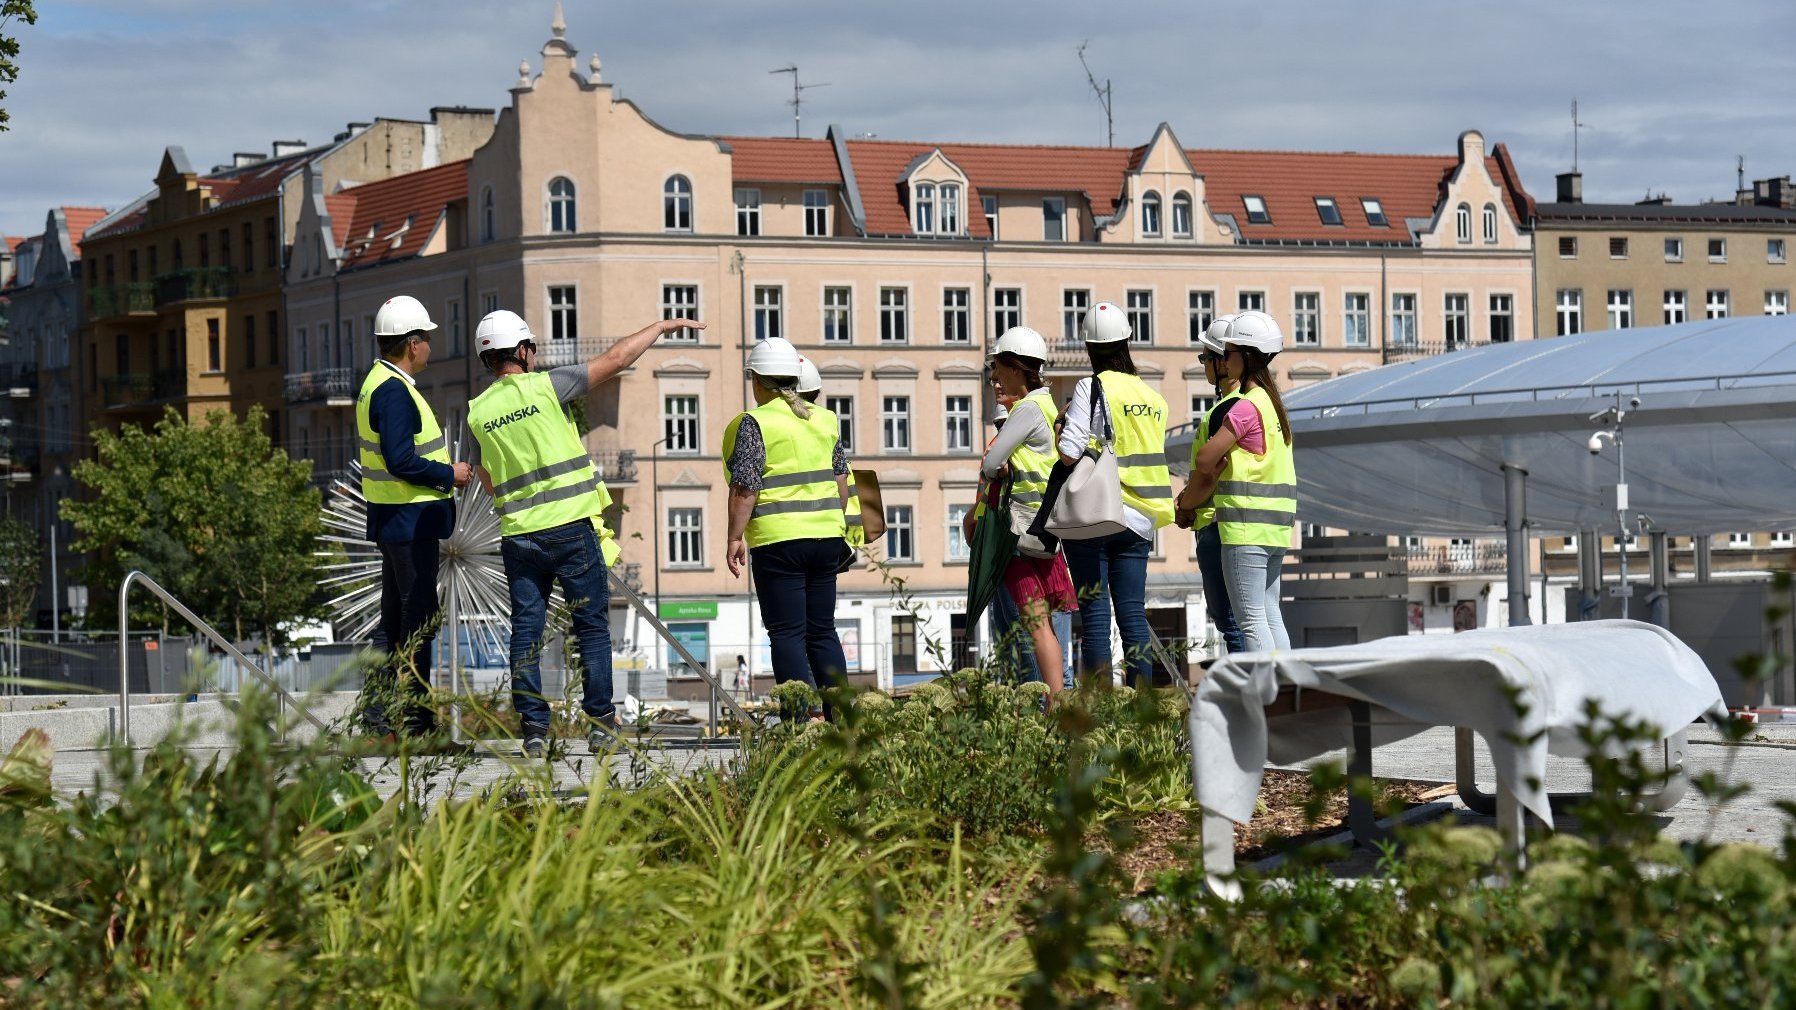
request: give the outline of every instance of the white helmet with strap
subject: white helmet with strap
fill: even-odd
[[[1249,310],[1238,314],[1231,323],[1226,338],[1226,343],[1259,351],[1268,356],[1276,355],[1283,349],[1284,335],[1276,319],[1263,311]]]
[[[1048,358],[1048,348],[1046,340],[1033,328],[1019,325],[1007,329],[997,340],[993,355],[1008,353],[1023,358],[1046,362]]]
[[[419,300],[409,295],[401,295],[390,298],[382,304],[375,317],[374,333],[376,337],[402,336],[416,332],[428,332],[436,329],[438,325],[431,321],[428,312]]]
[[[1214,355],[1221,355],[1225,353],[1228,333],[1230,326],[1237,317],[1236,312],[1217,316],[1200,337],[1200,344]]]
[[[800,373],[802,359],[795,347],[786,338],[770,337],[756,343],[747,358],[747,371],[758,376],[767,377],[785,377],[796,378]]]
[[[819,370],[809,357],[800,356],[800,366],[797,378],[796,391],[801,394],[816,392],[822,390],[822,377]]]
[[[1100,301],[1087,312],[1081,325],[1081,339],[1087,344],[1120,342],[1129,340],[1132,335],[1132,329],[1122,309],[1113,303]]]
[[[499,309],[489,313],[478,324],[476,334],[476,346],[479,353],[496,350],[510,350],[527,341],[533,342],[536,338],[522,318],[510,310]]]

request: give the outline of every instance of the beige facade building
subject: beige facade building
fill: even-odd
[[[972,503],[991,404],[982,378],[986,346],[1009,325],[1028,324],[1050,338],[1057,395],[1088,370],[1075,332],[1085,310],[1102,299],[1124,307],[1135,329],[1135,359],[1182,425],[1199,414],[1213,395],[1196,360],[1196,338],[1217,312],[1262,307],[1282,320],[1293,346],[1278,359],[1280,381],[1295,384],[1490,340],[1532,339],[1530,202],[1504,148],[1468,130],[1446,154],[1411,156],[1188,149],[1166,124],[1135,149],[850,140],[833,127],[823,140],[676,133],[614,93],[595,55],[582,64],[558,19],[537,68],[525,65],[490,139],[466,161],[346,190],[322,178],[301,204],[296,244],[325,252],[289,263],[285,335],[291,445],[333,447],[320,466],[345,467],[354,419],[346,396],[295,401],[295,389],[348,389],[373,354],[363,338],[343,357],[345,331],[366,335],[379,302],[396,293],[420,297],[442,326],[421,383],[452,432],[486,380],[467,336],[484,311],[509,307],[529,320],[550,363],[576,362],[654,318],[703,319],[709,328],[671,336],[587,403],[588,441],[612,485],[628,576],[722,669],[742,653],[765,672],[749,588],[723,567],[725,480],[718,447],[724,424],[749,402],[742,362],[755,339],[784,335],[817,361],[856,466],[879,472],[890,531],[878,552],[888,568],[844,575],[838,617],[852,664],[885,680],[949,662],[965,639],[965,556],[958,519]],[[1150,569],[1149,613],[1162,637],[1203,641],[1207,633],[1189,533],[1164,530]],[[662,649],[642,627],[616,628],[620,649],[637,643],[647,666],[666,665]],[[900,578],[915,607],[898,605],[890,578]],[[317,375],[327,359],[345,378]]]

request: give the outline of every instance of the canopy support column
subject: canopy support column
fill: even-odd
[[[1505,526],[1507,534],[1506,562],[1508,594],[1508,625],[1514,626],[1531,624],[1528,607],[1528,586],[1529,564],[1527,547],[1525,486],[1527,470],[1505,463],[1503,469],[1505,480]]]
[[[1602,582],[1601,540],[1595,530],[1580,530],[1578,534],[1579,588],[1579,604],[1576,620],[1580,621],[1593,619],[1598,608]]]
[[[1655,530],[1650,534],[1649,547],[1650,552],[1651,588],[1647,597],[1649,622],[1669,631],[1669,599],[1668,584],[1670,580],[1669,545],[1669,535],[1661,530]]]

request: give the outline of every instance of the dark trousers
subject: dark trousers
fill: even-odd
[[[775,682],[802,681],[820,689],[845,684],[846,659],[834,622],[837,570],[843,560],[844,540],[836,538],[790,540],[750,549],[751,563],[763,624],[769,638]]]
[[[379,543],[382,560],[381,630],[391,654],[389,662],[368,676],[368,705],[364,718],[371,732],[382,733],[395,729],[395,721],[415,735],[434,731],[435,715],[426,703],[429,684],[434,633],[419,638],[409,660],[398,653],[435,620],[440,607],[437,585],[440,540],[419,539],[406,542]],[[388,712],[388,703],[397,703],[400,712]]]
[[[503,537],[501,551],[508,582],[512,619],[510,655],[514,706],[519,715],[522,738],[546,736],[551,728],[552,708],[542,694],[540,664],[548,602],[557,581],[571,610],[572,630],[579,644],[583,671],[582,704],[584,714],[596,724],[610,726],[616,724],[612,674],[612,655],[608,620],[609,598],[608,573],[592,521],[581,519],[555,528]]]
[[[1235,619],[1223,572],[1221,557],[1221,545],[1218,526],[1212,523],[1196,531],[1196,551],[1205,597],[1207,614],[1223,639],[1227,653],[1244,652],[1245,646],[1241,630]]]

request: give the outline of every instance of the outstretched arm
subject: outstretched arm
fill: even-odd
[[[605,351],[587,363],[589,388],[615,377],[631,365],[663,334],[681,329],[705,329],[706,323],[683,319],[668,319],[655,322],[618,341]]]

